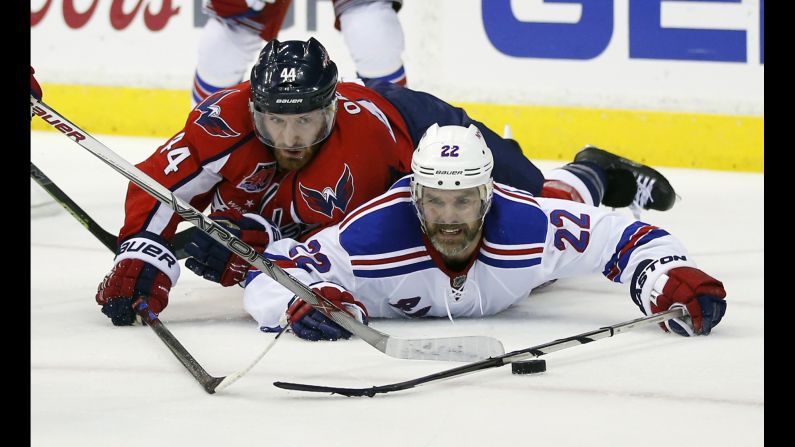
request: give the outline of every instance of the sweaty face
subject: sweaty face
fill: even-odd
[[[309,163],[319,148],[320,144],[330,133],[333,127],[336,109],[336,103],[332,102],[329,106],[305,113],[295,114],[276,114],[251,110],[258,138],[264,143],[274,149],[274,155],[281,170],[299,170]]]
[[[417,205],[425,224],[426,234],[434,246],[443,256],[452,260],[460,260],[466,258],[474,251],[481,234],[481,221],[484,210],[483,202],[478,187],[459,190],[442,190],[425,187]]]

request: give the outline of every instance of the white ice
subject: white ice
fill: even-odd
[[[764,435],[764,233],[763,174],[661,168],[682,198],[669,212],[646,212],[641,218],[680,237],[700,267],[726,284],[728,307],[724,320],[709,337],[685,338],[663,332],[655,325],[547,355],[547,371],[537,375],[513,376],[508,365],[371,399],[286,391],[272,386],[275,380],[352,387],[364,387],[402,381],[460,365],[455,363],[393,359],[358,340],[311,343],[286,334],[250,373],[216,396],[207,394],[148,327],[113,327],[93,299],[97,285],[111,267],[113,255],[66,212],[31,220],[31,438],[33,446],[251,446],[278,445],[294,447],[369,446],[475,446],[508,442],[549,446],[762,446]],[[560,281],[501,314],[486,319],[419,321],[372,321],[374,328],[403,338],[486,334],[502,340],[508,352],[640,317],[640,311],[630,300],[628,288],[595,276]],[[223,376],[243,368],[261,352],[274,335],[260,333],[241,305],[242,288],[219,288],[184,269],[161,320],[211,375]],[[91,154],[59,133],[32,132],[32,161],[105,229],[115,234],[122,223],[126,179]],[[157,139],[99,136],[99,140],[135,164],[163,142]],[[538,162],[542,170],[558,166],[561,162]]]

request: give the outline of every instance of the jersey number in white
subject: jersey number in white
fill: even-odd
[[[178,165],[190,156],[190,153],[188,147],[182,147],[174,148],[173,146],[184,137],[184,132],[181,132],[171,139],[160,151],[160,153],[167,152],[166,157],[169,162],[164,171],[165,176],[170,173],[178,171]]]
[[[363,107],[379,120],[388,130],[393,141],[397,141],[393,130],[385,114],[373,102],[366,100],[358,100],[355,102],[351,101],[343,96],[338,94],[339,99],[344,100],[343,105],[344,110],[351,115],[355,115],[361,112],[362,108]]]

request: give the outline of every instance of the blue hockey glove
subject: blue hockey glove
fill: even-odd
[[[288,321],[292,330],[296,336],[310,341],[347,339],[351,337],[351,333],[302,300],[295,297],[290,301],[287,312]],[[338,307],[364,324],[368,324],[368,318],[365,306],[360,302],[356,301],[350,293],[340,286],[329,282],[313,285],[313,290],[331,301]]]
[[[218,282],[225,287],[239,284],[245,277],[249,264],[239,256],[233,253],[225,246],[217,242],[204,232],[195,232],[191,241],[185,247],[186,252],[193,257],[186,259],[185,266],[196,274],[214,282]],[[230,209],[229,210],[211,213],[209,217],[247,244],[253,247],[258,253],[262,253],[270,242],[280,239],[279,231],[272,226],[265,218],[255,214],[241,214],[238,210]]]

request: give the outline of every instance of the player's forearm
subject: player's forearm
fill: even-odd
[[[258,327],[262,330],[278,330],[279,326],[279,322],[287,309],[289,301],[293,297],[292,293],[279,283],[264,274],[257,272],[256,276],[248,281],[244,291],[243,301],[245,310],[257,321]]]

